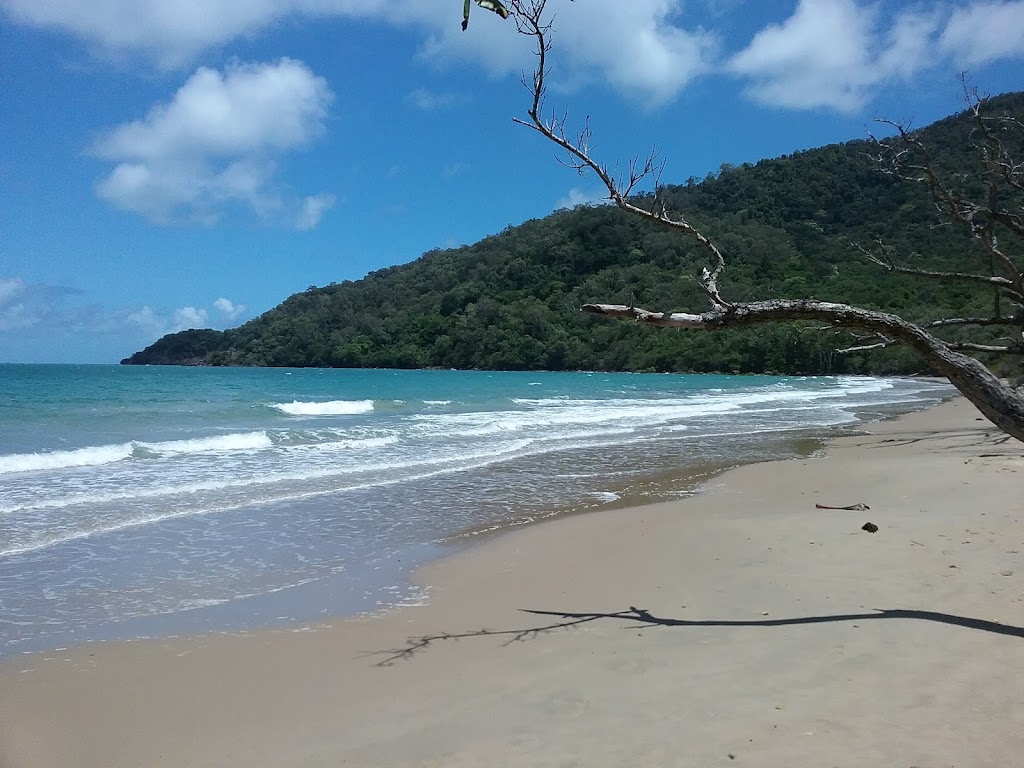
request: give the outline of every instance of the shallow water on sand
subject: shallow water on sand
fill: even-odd
[[[406,579],[411,568],[442,551],[442,543],[563,512],[672,497],[689,491],[695,477],[724,466],[793,454],[796,436],[820,436],[861,417],[923,408],[952,393],[950,386],[932,380],[811,377],[758,377],[426,371],[151,368],[108,366],[0,366],[0,655],[97,639],[243,628],[315,620],[424,598]]]

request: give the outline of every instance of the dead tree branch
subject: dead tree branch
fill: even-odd
[[[515,122],[537,132],[564,150],[566,158],[562,163],[581,173],[589,169],[596,174],[609,193],[609,198],[617,207],[647,221],[695,240],[712,257],[713,269],[703,269],[701,284],[714,305],[725,308],[732,306],[720,294],[718,281],[725,268],[724,256],[710,239],[682,218],[672,218],[662,204],[647,210],[632,203],[628,198],[645,179],[659,179],[663,166],[658,151],[653,148],[642,162],[637,157],[631,162],[628,176],[625,180],[617,178],[607,165],[596,160],[590,154],[591,130],[588,117],[574,139],[570,138],[566,128],[567,117],[550,111],[545,113],[546,82],[549,72],[548,58],[551,48],[551,21],[544,18],[546,0],[519,0],[510,4],[519,32],[532,37],[536,40],[537,65],[531,77],[522,79],[531,94],[532,103],[528,111],[528,120],[513,118]]]
[[[1006,189],[1024,191],[1024,164],[1014,162],[1010,147],[992,127],[1024,129],[1019,120],[1006,116],[988,116],[984,114],[985,100],[962,78],[965,104],[973,126],[969,139],[978,152],[981,163],[981,181],[985,191],[979,196],[973,196],[945,181],[940,173],[929,149],[916,134],[900,123],[882,118],[876,121],[895,130],[896,135],[888,139],[872,138],[878,151],[878,161],[883,171],[903,180],[925,185],[941,217],[950,219],[966,228],[976,243],[990,256],[993,266],[993,277],[919,270],[910,271],[880,262],[886,269],[938,279],[968,280],[988,283],[1005,291],[1018,301],[1024,300],[1024,270],[999,244],[1000,229],[1019,238],[1024,237],[1024,217],[1011,206],[1019,206],[1019,195],[1015,201],[1006,194]],[[1001,275],[995,275],[997,266]]]
[[[993,352],[997,349],[945,341],[897,315],[835,303],[812,300],[776,300],[741,303],[728,302],[720,293],[719,280],[726,266],[724,255],[709,238],[682,218],[669,216],[663,205],[646,210],[634,204],[628,196],[643,180],[660,175],[662,166],[655,150],[644,160],[630,163],[628,180],[620,179],[591,153],[592,131],[588,117],[573,139],[569,135],[567,114],[550,111],[545,106],[552,24],[544,15],[547,0],[512,0],[511,9],[519,32],[535,39],[537,64],[532,76],[522,79],[531,95],[527,118],[514,121],[538,133],[565,152],[564,164],[581,173],[591,170],[598,176],[616,206],[638,218],[696,241],[711,256],[712,268],[704,267],[700,281],[712,307],[707,313],[655,312],[631,305],[588,304],[581,308],[586,313],[664,327],[709,330],[746,327],[780,321],[817,321],[833,327],[869,332],[887,345],[891,341],[909,347],[954,384],[991,421],[1012,436],[1024,441],[1024,398],[1002,382],[985,365],[958,350]],[[969,227],[971,233],[999,265],[1004,274],[991,276],[909,270],[911,274],[972,282],[995,287],[1024,303],[1024,279],[1012,260],[999,250],[994,225],[1014,220],[1008,212],[996,212],[990,189],[988,207],[978,206],[942,183],[925,146],[914,135],[896,123],[887,123],[898,130],[897,143],[876,142],[894,175],[927,183],[936,204],[946,207],[954,219]],[[991,166],[998,174],[1013,174],[1015,167],[993,150],[991,156],[1001,158]],[[909,271],[877,259],[877,263],[893,271]]]
[[[979,326],[1020,326],[1024,323],[1020,320],[1016,318],[1004,317],[986,317],[982,318],[946,318],[933,321],[927,324],[926,327],[934,328],[945,327],[970,325]]]

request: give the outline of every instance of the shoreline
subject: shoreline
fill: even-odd
[[[571,508],[558,508],[544,511],[535,517],[509,520],[483,528],[466,529],[433,543],[441,552],[413,569],[410,575],[410,583],[420,587],[415,575],[432,564],[458,554],[465,549],[484,545],[495,537],[512,534],[521,529],[581,516],[681,502],[702,494],[710,482],[742,467],[821,457],[826,454],[830,446],[837,440],[870,434],[869,428],[873,425],[898,420],[913,414],[939,407],[962,396],[956,393],[940,398],[934,403],[892,413],[882,413],[875,410],[857,412],[857,422],[819,427],[798,427],[786,430],[767,430],[764,435],[780,439],[787,447],[785,452],[750,461],[740,460],[714,464],[703,464],[677,469],[665,475],[660,484],[655,482],[649,484],[669,486],[682,484],[682,491],[640,494],[633,496],[621,496],[613,501]],[[369,612],[334,618],[340,619],[378,616],[402,605],[396,605]],[[931,380],[940,378],[920,376]],[[894,411],[898,406],[888,406]]]
[[[0,765],[481,765],[730,765],[729,755],[764,766],[1011,765],[1024,748],[1024,698],[1008,671],[1024,667],[1024,501],[1024,451],[1017,441],[998,443],[961,398],[893,419],[857,424],[858,434],[830,439],[824,455],[742,466],[714,476],[701,493],[677,501],[562,516],[475,543],[416,570],[416,581],[430,585],[430,604],[310,626],[197,637],[94,644],[0,660]],[[814,510],[815,504],[869,503],[870,512]],[[859,529],[866,520],[881,526],[874,536]]]
[[[411,544],[394,554],[394,561],[409,566],[389,565],[376,583],[376,591],[355,598],[346,573],[242,599],[220,601],[210,606],[133,617],[47,639],[25,641],[19,646],[0,648],[0,663],[19,656],[113,643],[158,641],[162,638],[212,636],[316,626],[331,621],[378,617],[407,606],[421,606],[428,596],[416,577],[417,572],[433,563],[527,527],[572,517],[680,501],[701,493],[706,484],[723,474],[743,466],[811,457],[826,449],[830,442],[875,422],[891,420],[935,405],[916,404],[913,411],[902,410],[906,405],[890,405],[855,411],[855,421],[827,426],[801,426],[763,431],[772,446],[753,449],[727,460],[705,461],[648,474],[631,474],[625,489],[617,489],[612,500],[600,499],[606,492],[580,497],[569,506],[541,506],[527,513],[513,511],[505,520],[460,530],[438,540]],[[333,595],[345,594],[346,610]]]

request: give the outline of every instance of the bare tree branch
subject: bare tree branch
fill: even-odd
[[[925,327],[934,328],[954,326],[974,325],[979,326],[1024,326],[1024,320],[1015,318],[1003,317],[987,317],[985,318],[946,318],[937,320],[927,323]]]
[[[868,258],[874,263],[891,272],[913,275],[926,278],[944,281],[969,282],[996,287],[1019,299],[1024,300],[1024,293],[1019,291],[1015,281],[1004,277],[979,275],[970,273],[933,271],[899,266],[892,261],[868,255]]]
[[[978,150],[982,163],[985,192],[982,203],[955,189],[941,179],[929,150],[917,136],[909,131],[905,125],[890,120],[880,119],[876,121],[896,130],[897,135],[891,139],[880,140],[871,136],[879,150],[879,161],[885,171],[899,178],[925,184],[939,212],[966,227],[978,244],[987,252],[1003,273],[1000,279],[1008,281],[1007,290],[1016,298],[1024,297],[1024,271],[999,245],[997,226],[1019,237],[1024,237],[1024,217],[1002,205],[1004,184],[1019,191],[1024,190],[1024,172],[1021,165],[1014,162],[1004,140],[992,130],[992,125],[1022,128],[1020,121],[1013,118],[993,119],[983,114],[984,99],[978,95],[977,89],[969,86],[965,77],[961,76],[967,109],[973,124],[970,140]],[[909,273],[940,279],[975,279],[964,276],[949,277],[942,274],[918,271]],[[905,272],[901,267],[895,270]]]
[[[605,186],[611,199],[617,207],[663,228],[676,232],[696,241],[713,259],[713,269],[703,269],[701,284],[714,305],[721,307],[732,306],[720,294],[718,281],[725,268],[725,259],[715,244],[701,232],[683,219],[670,217],[663,206],[649,210],[638,207],[629,200],[629,196],[642,181],[649,178],[659,178],[662,167],[657,151],[652,149],[643,164],[631,163],[628,181],[624,183],[617,179],[607,166],[592,157],[589,150],[591,131],[588,117],[574,141],[566,134],[566,116],[544,115],[544,108],[548,70],[547,57],[551,49],[550,39],[551,21],[543,20],[547,0],[516,0],[510,4],[518,30],[536,40],[538,62],[531,78],[524,80],[532,95],[532,103],[528,111],[529,120],[513,118],[514,122],[537,132],[564,150],[569,159],[562,163],[580,172],[588,169],[594,172]]]
[[[889,272],[912,275],[924,278],[950,282],[963,282],[989,286],[1005,293],[1010,297],[1019,301],[1024,301],[1024,296],[1019,287],[1020,278],[1014,279],[998,276],[989,276],[972,273],[935,271],[899,266],[892,257],[891,249],[877,242],[878,254],[873,253],[859,245],[854,245],[866,259]]]
[[[726,264],[723,254],[710,239],[685,220],[671,217],[658,202],[658,183],[655,187],[655,205],[648,211],[630,202],[629,195],[646,179],[653,177],[657,182],[663,167],[655,150],[641,164],[636,158],[630,163],[628,181],[621,181],[605,164],[595,160],[590,151],[592,132],[588,117],[574,139],[567,134],[567,116],[544,111],[552,22],[544,18],[546,0],[512,0],[510,6],[519,32],[535,39],[537,64],[532,76],[523,80],[532,97],[527,119],[514,121],[538,133],[565,152],[565,164],[579,172],[593,171],[605,186],[614,205],[644,220],[694,240],[712,257],[713,269],[703,268],[700,282],[713,307],[707,313],[656,312],[633,306],[588,303],[582,309],[585,313],[629,320],[652,326],[709,330],[744,327],[789,320],[825,322],[831,327],[865,331],[883,340],[870,348],[897,343],[909,347],[949,380],[996,425],[1014,437],[1024,441],[1024,397],[1002,383],[986,366],[956,348],[985,353],[1012,349],[943,341],[923,328],[893,314],[824,301],[780,299],[745,303],[730,303],[721,296],[718,283]],[[995,224],[1006,226],[1004,219],[990,216],[999,197],[989,186],[989,208],[979,206],[942,183],[924,144],[901,125],[883,120],[898,131],[896,142],[875,141],[891,174],[926,183],[936,204],[945,208],[951,217],[966,226],[1006,274],[989,276],[956,272],[935,272],[904,268],[870,255],[873,261],[889,270],[939,279],[964,281],[995,288],[1024,303],[1024,279],[1012,259],[999,250],[994,231]],[[992,168],[1012,175],[1015,167],[1000,159]]]
[[[1001,354],[1024,355],[1024,345],[1014,345],[1006,346],[988,345],[970,342],[948,342],[947,346],[951,349],[958,351],[970,351],[997,354]]]
[[[875,343],[861,345],[850,347],[837,349],[834,351],[838,354],[850,354],[864,351],[868,351],[887,348],[896,344],[895,340],[883,339]]]

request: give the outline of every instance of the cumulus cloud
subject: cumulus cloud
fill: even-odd
[[[204,309],[198,309],[192,306],[187,306],[175,310],[173,317],[173,322],[174,330],[182,330],[205,327],[207,324],[208,312]]]
[[[166,334],[191,329],[209,327],[207,310],[189,306],[183,307],[169,311],[158,311],[147,305],[137,309],[114,311],[102,319],[109,326],[126,326],[135,330],[137,337],[143,339],[146,345]]]
[[[315,228],[319,223],[324,215],[336,202],[335,196],[331,194],[320,194],[307,197],[302,201],[297,214],[294,225],[296,229],[307,231]]]
[[[725,61],[724,68],[749,81],[748,94],[761,102],[789,108],[822,107],[850,111],[863,104],[873,90],[892,78],[905,78],[947,56],[964,66],[1024,55],[1024,0],[953,0],[906,2],[902,0],[800,0],[791,18],[760,30],[746,49]],[[325,18],[355,18],[409,28],[420,35],[419,57],[432,63],[465,62],[490,75],[514,74],[533,65],[529,42],[493,13],[474,13],[470,35],[460,32],[458,3],[417,0],[94,0],[0,0],[0,5],[15,22],[65,31],[110,54],[140,54],[165,67],[179,67],[194,61],[198,54],[244,36],[252,36],[285,20],[312,23]],[[645,105],[668,101],[696,77],[720,67],[720,35],[699,25],[701,18],[717,25],[742,13],[740,0],[596,0],[548,0],[555,17],[554,84],[565,88],[603,80]],[[423,110],[448,106],[452,95],[421,89],[408,94],[409,102]],[[127,167],[121,175],[139,176],[144,169]]]
[[[221,297],[215,300],[214,306],[222,315],[227,321],[232,321],[244,314],[247,309],[245,305],[237,304],[226,298]]]
[[[956,9],[951,16],[941,38],[942,49],[963,65],[981,65],[998,59],[1024,56],[1024,1],[1011,2],[977,2],[966,8]]]
[[[909,77],[926,65],[930,38],[938,27],[937,15],[908,11],[897,16],[887,30],[883,28],[878,4],[860,5],[854,0],[799,0],[794,14],[782,23],[768,26],[756,34],[749,46],[731,59],[729,69],[734,73],[749,79],[746,93],[757,101],[772,106],[795,108],[826,107],[847,112],[862,108],[874,85],[895,77]]]
[[[244,316],[248,310],[246,306],[222,297],[214,301],[212,306],[220,316],[220,322],[211,322],[209,309],[189,305],[170,310],[156,310],[148,305],[129,310],[120,310],[109,314],[108,322],[116,324],[128,325],[137,329],[151,341],[163,335],[184,330],[213,327],[222,328]]]
[[[107,309],[96,303],[80,304],[81,292],[69,287],[30,282],[18,277],[0,277],[0,332],[17,331],[27,336],[75,333],[96,334],[122,334],[127,329],[141,332],[142,337],[152,340],[163,334],[191,328],[209,326],[209,311],[203,307],[189,306],[166,310],[156,310],[149,306],[131,308]],[[225,321],[234,321],[245,315],[248,307],[225,298],[219,298],[212,304]]]
[[[600,80],[643,103],[662,103],[673,97],[695,77],[709,70],[717,49],[717,36],[697,25],[683,26],[683,0],[589,0],[583,3],[566,0],[549,0],[548,6],[553,15],[556,65],[553,76],[556,83],[569,88]],[[491,14],[476,14],[472,35],[463,35],[451,21],[451,10],[441,3],[400,2],[428,33],[421,55],[430,60],[473,60],[494,76],[519,72],[534,65],[530,41],[509,31],[506,22],[490,18]]]
[[[516,73],[532,64],[529,41],[514,33],[511,24],[491,13],[474,13],[470,35],[461,33],[459,8],[455,3],[416,0],[161,0],[0,0],[15,21],[67,31],[106,51],[141,53],[170,68],[193,60],[198,53],[244,35],[252,35],[286,18],[312,19],[332,17],[360,18],[416,28],[423,36],[420,54],[429,61],[468,60],[491,74]],[[700,27],[681,24],[683,0],[589,0],[585,3],[551,0],[548,7],[557,15],[558,54],[578,82],[600,77],[643,100],[665,101],[706,68],[715,47],[715,38]]]
[[[285,58],[273,63],[232,63],[223,72],[203,67],[197,70],[166,104],[156,104],[145,117],[116,127],[93,145],[94,154],[117,163],[111,172],[96,185],[97,194],[114,206],[141,214],[158,224],[189,220],[211,224],[217,221],[229,205],[245,205],[264,218],[296,219],[301,223],[307,222],[307,201],[292,199],[274,183],[278,156],[303,147],[323,133],[327,109],[334,95],[323,78],[314,75],[303,63]],[[330,196],[320,194],[321,213],[327,208],[322,205]]]
[[[182,64],[204,49],[222,44],[238,36],[254,33],[280,19],[296,12],[310,13],[326,4],[312,0],[135,0],[0,0],[14,19],[37,26],[54,28],[75,34],[107,52],[139,51],[155,57],[161,65],[170,67]],[[375,5],[356,1],[336,4],[354,7]]]
[[[897,79],[908,80],[923,69],[951,59],[958,67],[975,66],[997,60],[1024,57],[1024,0],[978,0],[971,2],[904,5],[901,13],[890,13],[882,3],[863,0],[800,0],[793,15],[781,23],[769,25],[757,33],[749,45],[729,60],[728,70],[748,80],[746,92],[752,99],[770,106],[804,109],[823,107],[848,112],[861,108],[878,87]]]
[[[710,70],[712,60],[717,56],[718,36],[699,26],[687,28],[680,25],[683,3],[679,0],[635,0],[625,3],[615,0],[591,0],[585,3],[563,3],[558,17],[565,20],[557,29],[559,44],[565,46],[571,69],[589,71],[591,78],[603,76],[614,86],[646,102],[665,102],[673,97],[696,77]]]
[[[110,362],[115,353],[122,356],[148,345],[165,334],[194,328],[235,326],[248,315],[248,307],[221,296],[208,308],[197,304],[173,308],[155,308],[149,305],[112,308],[83,300],[83,293],[75,288],[27,281],[21,277],[0,275],[0,358],[0,362],[51,362],[64,359]]]
[[[586,191],[579,187],[572,187],[565,196],[558,201],[555,206],[556,209],[568,208],[570,209],[580,205],[591,205],[609,203],[607,191]]]

